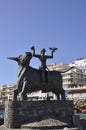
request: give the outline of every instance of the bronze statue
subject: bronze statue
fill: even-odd
[[[56,48],[49,48],[51,51],[51,55],[45,55],[46,50],[43,48],[40,53],[41,54],[35,54],[35,47],[33,45],[31,48],[33,51],[33,56],[39,58],[39,59],[41,63],[39,69],[41,70],[42,74],[42,84],[44,84],[44,86],[47,82],[46,71],[47,67],[46,62],[47,59],[53,58],[53,52],[56,52],[54,51],[58,49]]]
[[[17,100],[17,95],[20,94],[21,100],[27,100],[27,93],[30,93],[36,91],[42,90],[42,92],[47,92],[52,91],[55,95],[56,93],[56,95],[59,100],[59,95],[61,95],[61,99],[64,100],[65,100],[65,92],[63,88],[62,87],[62,77],[61,72],[57,71],[46,71],[47,78],[47,82],[45,86],[42,83],[41,75],[41,71],[42,70],[33,68],[29,65],[30,63],[30,61],[32,57],[32,53],[30,52],[26,52],[26,53],[17,57],[9,57],[9,59],[14,60],[18,63],[18,69],[17,80],[16,89],[14,91],[13,100]]]

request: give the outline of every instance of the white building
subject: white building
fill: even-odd
[[[78,67],[82,69],[86,69],[86,58],[78,58],[77,60],[73,61],[68,65],[70,66],[74,66]]]
[[[4,102],[8,100],[12,100],[13,96],[13,92],[16,86],[17,85],[6,85],[8,84],[0,86],[0,96],[1,102]]]
[[[65,90],[69,88],[73,88],[82,87],[86,86],[86,77],[85,73],[83,73],[82,69],[78,68],[80,67],[75,67],[75,68],[70,70],[70,71],[67,72],[62,74],[63,78],[63,86]]]
[[[52,70],[56,70],[61,71],[65,70],[70,67],[73,66],[74,66],[74,69],[72,69],[69,71],[65,73],[62,73],[63,83],[63,87],[65,91],[71,93],[66,95],[70,98],[77,98],[75,97],[80,98],[85,97],[86,99],[86,59],[81,59],[81,58],[72,62],[68,65],[69,64],[53,64],[48,66],[49,69]]]

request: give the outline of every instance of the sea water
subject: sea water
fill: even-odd
[[[75,113],[75,115],[80,115],[80,118],[82,118],[86,119],[86,113]]]
[[[4,110],[0,110],[0,116],[3,116],[4,114]]]

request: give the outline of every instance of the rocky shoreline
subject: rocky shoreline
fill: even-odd
[[[74,111],[77,113],[86,113],[86,99],[76,99],[73,101],[74,107]]]

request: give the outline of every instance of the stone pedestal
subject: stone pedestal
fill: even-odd
[[[19,128],[24,124],[37,122],[49,119],[51,120],[52,119],[56,121],[56,120],[60,120],[59,121],[64,123],[65,124],[69,127],[71,127],[73,124],[73,117],[74,113],[73,108],[73,102],[71,101],[59,101],[54,100],[50,101],[48,100],[45,100],[41,101],[7,101],[5,104],[5,113],[4,124],[6,128]],[[47,127],[47,123],[46,126],[44,127]],[[57,125],[58,127],[58,122]]]

